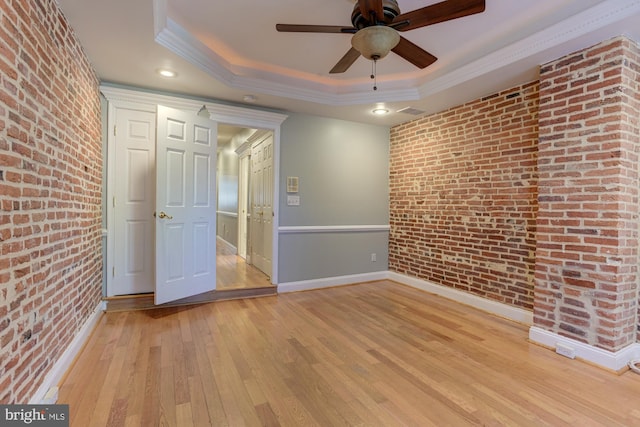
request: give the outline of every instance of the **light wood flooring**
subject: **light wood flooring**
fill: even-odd
[[[257,268],[252,265],[247,264],[245,260],[234,252],[230,251],[228,246],[218,240],[216,254],[216,286],[217,290],[245,289],[252,289],[272,286],[269,277]]]
[[[275,285],[271,284],[270,279],[267,275],[254,266],[249,264],[234,252],[230,251],[228,246],[217,239],[216,260],[216,290],[162,305],[162,307],[232,299],[254,297],[277,294],[277,289]],[[106,298],[107,311],[124,311],[138,309],[149,309],[155,307],[153,293],[119,296]]]
[[[628,372],[620,376],[575,360],[565,358],[527,341],[528,327],[399,284],[385,281],[251,299],[139,311],[106,313],[60,387],[58,403],[69,403],[72,426],[386,426],[640,426],[640,375]]]

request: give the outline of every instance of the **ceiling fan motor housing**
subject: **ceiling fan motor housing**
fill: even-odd
[[[375,17],[375,22],[371,22],[362,15],[358,2],[355,6],[351,18],[352,25],[359,30],[366,27],[374,25],[390,25],[396,17],[400,14],[400,10],[396,0],[383,0],[383,17]]]

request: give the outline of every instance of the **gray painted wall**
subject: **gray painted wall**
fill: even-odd
[[[389,191],[388,187],[389,155],[389,128],[305,115],[293,114],[281,126],[279,226],[342,226],[389,225]],[[279,283],[284,283],[388,270],[388,231],[315,232],[279,233]],[[287,206],[286,180],[288,176],[299,176],[300,206]],[[377,262],[371,262],[372,253],[376,254]]]

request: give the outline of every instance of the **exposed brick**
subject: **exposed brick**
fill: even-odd
[[[38,388],[47,372],[43,367],[53,365],[72,340],[75,333],[99,302],[101,295],[101,180],[102,168],[100,106],[97,77],[66,21],[55,0],[27,0],[2,3],[0,7],[0,183],[1,202],[0,233],[0,360],[9,361],[0,370],[0,403],[25,403]],[[58,274],[53,267],[71,257],[73,264],[64,274]],[[74,302],[68,295],[79,295]]]
[[[638,247],[640,131],[640,48],[633,42],[621,36],[541,66],[541,81],[495,94],[455,108],[394,127],[391,132],[390,202],[390,232],[389,261],[391,270],[534,311],[535,325],[613,352],[640,339],[640,302],[638,298]]]
[[[518,307],[533,309],[533,281],[535,241],[535,212],[537,208],[537,137],[538,84],[533,82],[430,116],[392,128],[391,135],[390,193],[390,221],[391,225],[389,259],[391,270],[468,292]]]
[[[540,144],[538,155],[540,201],[538,215],[535,286],[536,292],[534,321],[537,326],[615,352],[640,338],[640,327],[637,323],[638,228],[637,222],[640,212],[638,204],[638,151],[640,144],[638,133],[638,88],[626,86],[640,79],[637,46],[620,37],[542,66],[540,85],[549,96],[541,97],[540,117],[554,117],[555,121],[540,121],[540,135],[553,135],[552,144]],[[552,306],[548,304],[546,292],[556,286],[560,295]],[[586,91],[580,96],[574,96],[577,86]],[[621,300],[631,305],[631,309],[622,310]],[[557,104],[558,99],[569,100],[567,105]],[[625,99],[620,93],[631,93],[631,99]],[[551,253],[547,241],[556,243]],[[631,132],[625,132],[628,123],[633,123]],[[635,108],[624,108],[630,102],[635,104]],[[632,78],[625,82],[622,76],[626,74]],[[559,220],[544,220],[559,215]]]

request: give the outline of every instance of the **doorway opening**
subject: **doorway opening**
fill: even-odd
[[[274,181],[273,170],[273,131],[249,128],[223,124],[218,124],[217,180],[218,185],[217,192],[217,290],[259,288],[271,285],[272,260],[271,251],[272,246]]]
[[[228,291],[240,296],[253,296],[273,292],[278,279],[277,239],[266,235],[263,240],[272,244],[267,257],[273,254],[270,270],[260,273],[262,280],[256,279],[244,265],[254,268],[256,255],[251,237],[251,175],[251,149],[259,137],[271,136],[274,146],[273,153],[278,152],[281,125],[287,116],[279,113],[223,104],[207,103],[198,100],[105,85],[101,85],[104,102],[106,186],[103,203],[105,222],[105,246],[103,253],[105,264],[104,296],[106,301],[136,297],[153,302],[159,282],[177,283],[191,294],[175,302],[216,300],[225,297],[217,294],[217,282],[226,280],[217,276],[218,269],[223,274],[230,254],[243,262],[233,264],[234,279],[225,279],[248,286],[263,287]],[[249,149],[241,167],[246,181],[232,180],[227,172],[218,172],[218,125],[224,130],[223,122],[246,131],[241,144]],[[224,175],[224,188],[245,188],[244,228],[238,231],[238,203],[235,212],[218,206],[218,191]],[[278,188],[275,184],[279,165],[277,155],[273,155],[270,203],[278,199]],[[277,234],[278,210],[273,210],[268,218],[271,234]],[[242,232],[241,246],[236,239],[229,252],[227,236]],[[219,252],[224,259],[218,260],[213,250],[218,247],[219,237],[224,237],[225,246]],[[218,227],[218,223],[226,213],[235,216],[234,221]],[[207,291],[203,292],[197,285],[206,275]],[[161,111],[168,112],[166,120],[159,120]]]

